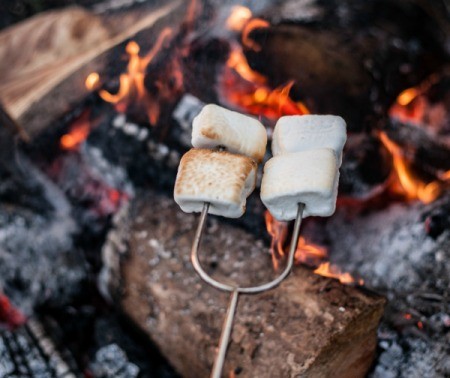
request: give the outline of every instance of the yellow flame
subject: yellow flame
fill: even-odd
[[[397,98],[397,103],[398,103],[403,106],[406,106],[412,102],[420,93],[417,88],[409,88],[401,92]]]
[[[85,85],[88,90],[94,90],[97,86],[99,84],[100,80],[99,74],[96,72],[91,72],[87,77],[85,81]]]
[[[437,199],[441,193],[442,187],[441,183],[438,181],[432,181],[428,183],[425,182],[414,175],[407,161],[404,157],[401,148],[396,144],[390,140],[385,132],[380,132],[379,135],[381,141],[387,149],[392,154],[394,171],[405,194],[408,199],[417,199],[426,204],[430,203]]]
[[[239,32],[243,29],[245,24],[249,21],[252,16],[252,13],[250,9],[244,6],[238,5],[232,7],[230,15],[226,21],[226,27],[230,30],[234,31]]]

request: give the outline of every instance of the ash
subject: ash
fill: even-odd
[[[379,331],[379,357],[370,377],[446,377],[450,375],[450,308],[448,303],[450,282],[450,194],[431,204],[394,204],[385,209],[364,214],[351,215],[342,207],[326,225],[326,233],[330,240],[332,261],[344,269],[362,277],[367,288],[383,293],[387,297],[389,302],[384,319]]]
[[[7,198],[0,197],[0,289],[25,313],[30,314],[34,307],[45,304],[60,305],[66,304],[80,291],[87,274],[81,254],[74,248],[73,235],[77,230],[77,226],[71,214],[71,206],[61,191],[25,158],[19,154],[19,163],[21,168],[26,174],[22,180],[27,182],[26,187],[31,187],[37,189],[31,195],[35,202],[42,201],[46,209],[34,209],[30,206],[23,206]]]

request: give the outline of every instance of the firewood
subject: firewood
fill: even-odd
[[[181,213],[172,199],[150,192],[138,196],[128,212],[122,213],[103,250],[105,268],[102,274],[102,286],[109,285],[109,293],[127,318],[152,339],[183,377],[207,377],[212,365],[229,296],[213,289],[199,279],[190,264],[189,253],[199,215]],[[277,289],[255,296],[241,296],[225,368],[224,375],[234,372],[241,377],[326,377],[363,377],[371,365],[376,345],[376,329],[384,308],[384,299],[377,295],[367,293],[360,289],[342,285],[338,281],[316,275],[306,268],[297,267],[288,279]],[[227,281],[233,280],[245,284],[263,282],[273,275],[268,252],[262,242],[243,230],[221,222],[219,218],[210,218],[202,244],[203,265],[215,276]]]
[[[0,98],[9,114],[23,124],[32,135],[41,129],[87,95],[88,91],[84,86],[84,80],[90,72],[100,70],[107,60],[107,52],[141,31],[152,27],[155,23],[179,8],[179,1],[175,0],[151,11],[141,18],[137,18],[133,24],[121,30],[120,22],[113,27],[100,17],[78,7],[70,7],[63,10],[46,12],[7,29],[0,33],[0,75],[2,79],[0,86]],[[130,23],[125,14],[126,25]]]

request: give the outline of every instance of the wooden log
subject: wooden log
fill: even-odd
[[[352,0],[345,0],[337,3],[312,0],[301,4],[294,1],[286,0],[261,12],[260,16],[271,21],[272,26],[266,29],[256,29],[249,34],[261,47],[261,51],[245,50],[250,64],[257,70],[268,76],[274,85],[284,84],[290,80],[296,81],[291,94],[304,101],[313,113],[340,114],[345,118],[351,131],[359,131],[377,126],[398,94],[404,89],[418,84],[426,77],[442,68],[447,62],[445,47],[449,29],[442,21],[443,10],[438,2],[427,4],[421,1],[390,1],[378,0],[363,3]]]
[[[50,122],[60,116],[87,95],[88,91],[84,86],[84,80],[91,71],[100,71],[108,61],[108,53],[115,47],[140,32],[151,28],[159,21],[177,10],[181,13],[179,0],[175,0],[136,17],[133,24],[125,14],[121,24],[117,18],[114,25],[78,7],[72,7],[62,10],[46,12],[7,29],[0,34],[0,75],[2,79],[0,86],[0,99],[11,116],[19,121],[31,134],[35,134]]]
[[[105,268],[102,274],[102,286],[108,285],[110,294],[125,315],[153,340],[183,377],[207,377],[213,362],[229,295],[213,289],[199,279],[190,264],[189,253],[199,215],[183,214],[171,199],[151,192],[138,196],[127,215],[122,214],[103,251]],[[354,287],[344,286],[335,280],[321,277],[302,267],[297,267],[291,275],[279,288],[260,295],[241,297],[223,375],[233,372],[241,377],[363,377],[370,367],[376,345],[376,329],[383,311],[384,299]],[[268,252],[263,243],[244,231],[223,223],[216,218],[210,218],[202,244],[203,263],[215,277],[228,281],[233,280],[246,285],[267,280],[273,275]]]

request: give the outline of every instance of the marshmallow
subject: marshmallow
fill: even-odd
[[[297,214],[298,203],[305,203],[303,217],[312,216],[329,216],[334,213],[336,200],[339,174],[336,163],[336,158],[333,150],[328,148],[286,154],[275,156],[265,164],[261,188],[261,200],[276,219],[284,221],[295,219]]]
[[[184,212],[201,212],[204,202],[210,202],[209,213],[232,218],[239,218],[245,211],[246,199],[255,188],[257,164],[254,160],[246,156],[233,154],[226,151],[216,151],[204,149],[191,149],[181,159],[177,175],[174,192],[174,199]]]
[[[248,156],[254,159],[258,162],[261,162],[265,153],[267,141],[267,136],[265,127],[256,119],[234,112],[213,104],[207,104],[202,110],[193,120],[192,145],[197,148],[209,148],[213,149],[222,146],[231,152]]]
[[[343,147],[346,141],[346,123],[341,117],[329,115],[304,115],[300,116],[285,116],[280,118],[277,123],[274,130],[272,144],[272,152],[274,156],[288,153],[325,148],[329,148],[333,150],[337,159],[338,167],[340,167],[342,160],[342,153]]]

